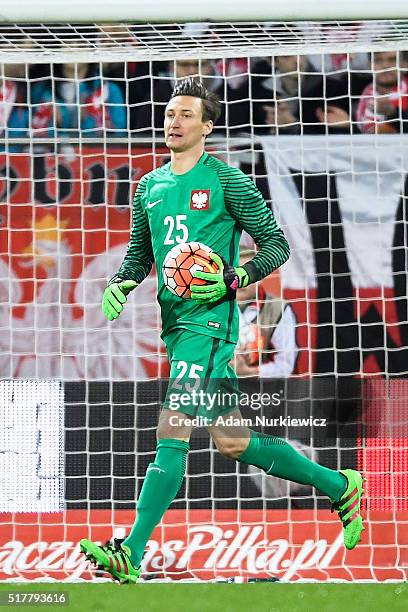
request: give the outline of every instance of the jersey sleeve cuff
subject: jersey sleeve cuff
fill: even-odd
[[[262,279],[262,275],[259,272],[255,264],[251,261],[249,261],[242,266],[248,274],[249,280],[248,284],[251,284],[257,282]]]
[[[108,285],[108,286],[115,283],[119,283],[126,279],[120,275],[116,274],[109,280]]]

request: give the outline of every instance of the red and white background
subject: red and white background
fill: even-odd
[[[148,543],[142,566],[144,571],[156,578],[190,579],[212,580],[221,577],[278,577],[282,580],[315,579],[372,580],[405,579],[408,556],[408,539],[406,531],[407,513],[371,513],[369,529],[362,544],[355,551],[347,552],[344,547],[341,531],[329,511],[296,510],[289,513],[285,510],[253,511],[249,510],[239,513],[229,510],[210,511],[198,510],[188,512],[169,510],[160,526],[156,529]],[[0,551],[1,579],[20,577],[31,579],[50,577],[58,579],[90,579],[89,565],[79,551],[78,542],[83,537],[91,537],[96,541],[105,542],[109,529],[121,532],[133,523],[134,511],[76,511],[43,516],[20,514],[14,516],[15,524],[11,526],[10,517],[2,516],[2,545]]]
[[[327,442],[327,448],[318,448],[318,459],[333,467],[348,461],[367,472],[367,526],[361,546],[347,554],[341,543],[341,528],[324,500],[307,490],[288,502],[288,494],[264,494],[248,473],[238,474],[204,445],[192,449],[186,487],[151,538],[144,562],[146,571],[155,576],[213,579],[219,576],[274,575],[283,578],[405,579],[408,560],[407,443],[408,384],[407,229],[407,149],[400,137],[348,137],[264,138],[262,160],[254,167],[268,179],[260,184],[291,244],[292,258],[269,283],[291,304],[297,320],[296,339],[299,352],[292,378],[275,383],[297,402],[304,397],[304,410],[326,397],[320,385],[317,392],[311,381],[339,380],[360,386],[357,402],[364,417],[364,429],[356,428],[352,441]],[[78,550],[78,540],[86,535],[104,541],[125,531],[134,521],[134,499],[154,450],[154,430],[158,404],[148,385],[168,373],[162,342],[154,273],[134,293],[119,320],[113,326],[104,319],[99,303],[104,285],[119,267],[129,235],[131,197],[138,178],[154,166],[150,149],[112,147],[75,149],[58,154],[43,152],[0,155],[0,339],[1,433],[0,578],[91,578]],[[329,384],[327,410],[344,407],[341,395]],[[230,157],[239,165],[238,150]]]

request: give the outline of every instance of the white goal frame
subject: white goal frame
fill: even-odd
[[[96,62],[176,60],[182,58],[227,58],[288,55],[334,53],[344,44],[347,53],[382,50],[408,50],[408,1],[396,0],[392,3],[381,0],[345,0],[341,3],[331,2],[321,5],[305,0],[236,0],[231,7],[216,0],[208,0],[204,7],[182,0],[170,6],[162,0],[152,0],[144,6],[137,6],[135,0],[120,0],[108,6],[102,6],[99,0],[76,0],[60,5],[50,0],[40,0],[40,3],[5,0],[0,10],[0,64],[27,63],[58,64],[72,61],[81,62]],[[206,21],[199,36],[182,36],[181,24]],[[363,19],[366,26],[363,37],[355,37],[354,22]],[[233,138],[222,139],[221,149],[229,160],[229,145],[235,142]],[[341,544],[335,541],[336,550],[329,550],[321,556],[328,565]],[[340,34],[339,40],[333,40],[325,33],[336,26]],[[154,137],[150,145],[154,154],[162,141]],[[98,25],[110,23],[110,33],[97,31]],[[96,141],[79,138],[72,140],[82,146]],[[124,140],[106,137],[103,142],[121,144]],[[55,143],[55,138],[37,139],[38,144]],[[28,34],[35,44],[28,49],[25,43]],[[208,31],[218,33],[219,39],[209,36]],[[388,521],[390,530],[397,522],[392,519]],[[248,149],[256,140],[248,138]],[[138,142],[137,138],[130,143],[130,147]],[[289,521],[291,511],[286,510]],[[4,143],[4,138],[0,137],[0,144]]]
[[[73,0],[68,4],[59,5],[52,0],[42,0],[39,5],[31,1],[15,2],[11,0],[3,0],[1,10],[1,21],[7,22],[38,23],[72,23],[97,21],[100,23],[126,21],[141,23],[152,22],[231,21],[309,21],[325,21],[338,20],[349,21],[367,19],[402,19],[408,17],[408,6],[404,0],[395,0],[391,3],[384,0],[372,0],[369,4],[364,0],[344,0],[340,3],[329,2],[322,5],[305,0],[255,0],[249,4],[246,0],[235,0],[233,6],[213,0],[207,0],[204,6],[182,0],[175,1],[170,6],[161,0],[152,0],[142,5],[130,0],[120,0],[114,4],[102,4],[96,0],[89,0],[85,4],[80,0]]]

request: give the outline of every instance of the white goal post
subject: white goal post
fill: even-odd
[[[201,57],[236,57],[240,54],[249,57],[304,53],[337,53],[340,45],[349,52],[368,51],[378,49],[405,49],[408,30],[408,6],[404,0],[397,0],[391,4],[380,0],[375,0],[368,5],[364,0],[326,3],[323,8],[308,0],[275,1],[257,0],[249,5],[246,0],[236,0],[232,11],[228,6],[213,0],[206,3],[204,17],[202,7],[183,0],[172,4],[171,10],[158,0],[136,7],[132,0],[122,0],[114,5],[102,5],[95,0],[86,3],[76,0],[68,5],[43,0],[38,6],[30,2],[14,2],[8,0],[2,3],[0,21],[3,25],[0,40],[0,51],[3,64],[17,62],[22,50],[27,62],[65,62],[74,52],[77,61],[113,61],[118,58],[136,61],[185,57],[197,54]],[[183,24],[191,22],[208,26],[183,36]],[[109,36],[105,27],[101,33],[91,24],[110,24]],[[366,23],[361,33],[356,28],[356,20]],[[28,49],[27,33],[35,44]],[[337,37],[330,36],[334,29],[338,32]]]
[[[95,577],[79,553],[78,541],[84,536],[102,542],[124,535],[133,523],[135,503],[147,466],[154,456],[156,424],[168,366],[160,333],[160,315],[155,297],[157,278],[154,271],[129,298],[125,311],[114,325],[104,320],[99,301],[107,281],[117,270],[128,242],[133,192],[140,177],[168,160],[161,133],[163,101],[183,69],[199,75],[223,99],[223,116],[208,144],[208,151],[253,177],[292,245],[290,261],[258,287],[241,310],[237,362],[244,358],[243,388],[254,395],[247,366],[260,368],[260,388],[272,401],[255,407],[266,432],[286,438],[303,454],[333,468],[356,467],[367,474],[367,528],[362,543],[351,555],[344,550],[339,523],[325,498],[309,487],[291,484],[223,459],[200,431],[193,438],[184,486],[149,542],[143,562],[144,579],[216,580],[278,577],[282,580],[374,581],[407,580],[408,472],[408,262],[408,3],[356,0],[320,4],[304,0],[237,0],[233,6],[209,0],[203,6],[181,0],[171,5],[155,0],[140,6],[133,0],[104,4],[95,1],[60,3],[42,0],[38,3],[3,0],[0,12],[0,363],[0,580],[90,580]],[[395,84],[380,91],[375,88],[376,73],[395,74]],[[250,250],[255,246],[245,234],[241,246]],[[248,406],[241,406],[245,418],[254,414]],[[74,65],[68,78],[64,65]]]
[[[57,4],[51,0],[43,0],[38,8],[30,1],[15,3],[10,0],[3,0],[1,10],[1,21],[17,23],[67,23],[90,22],[104,23],[109,22],[156,23],[169,22],[178,23],[211,21],[216,22],[248,21],[255,22],[268,20],[281,22],[300,21],[348,21],[374,19],[402,19],[408,17],[408,9],[404,0],[396,0],[391,4],[381,0],[373,0],[368,7],[364,0],[343,0],[342,4],[328,3],[322,7],[307,0],[273,0],[256,0],[249,6],[247,0],[236,0],[233,7],[211,0],[200,6],[181,0],[172,3],[171,8],[160,0],[151,0],[148,4],[138,5],[131,0],[121,0],[113,5],[102,5],[96,0],[90,0],[85,4],[78,0],[73,0],[69,6]]]

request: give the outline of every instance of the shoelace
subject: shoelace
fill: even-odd
[[[114,538],[113,543],[114,543],[113,545],[117,551],[117,549],[120,549],[121,551],[121,545],[124,541],[124,538],[120,539],[121,538]]]
[[[125,553],[121,547],[121,545],[124,539],[114,538],[113,541],[109,541],[102,547],[106,552],[110,552],[116,560],[116,563],[118,563],[117,558],[119,554],[125,567],[128,573],[128,565],[129,561]]]
[[[121,548],[121,545],[124,540],[125,539],[114,538],[113,542],[111,541],[107,541],[101,548],[107,552],[115,553],[116,552],[123,552]]]

